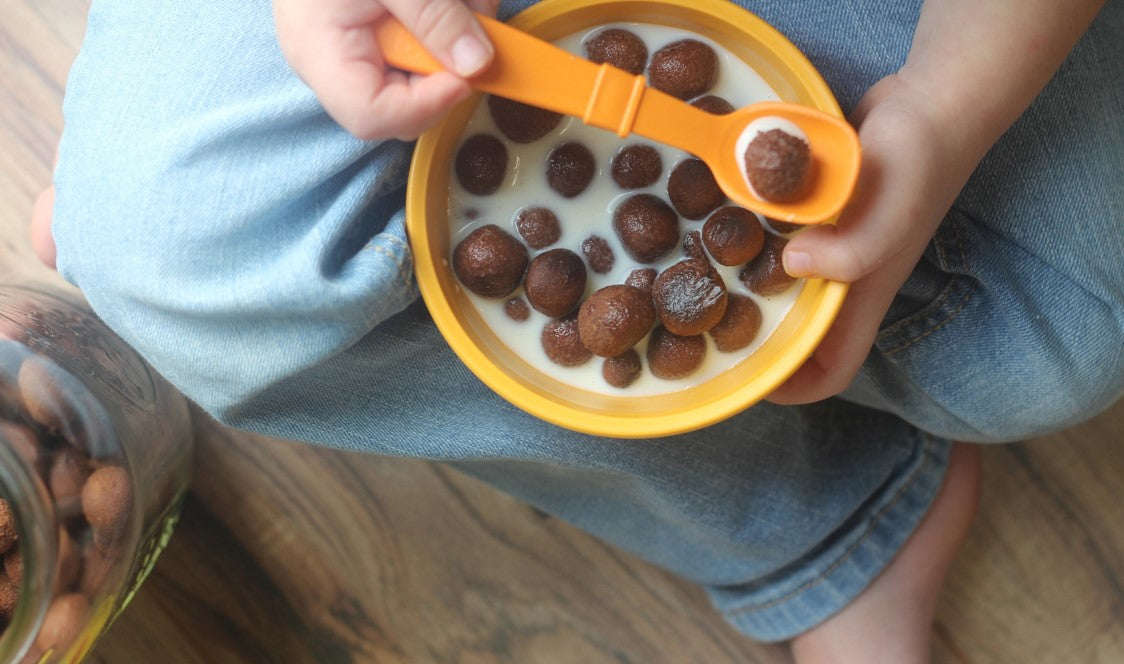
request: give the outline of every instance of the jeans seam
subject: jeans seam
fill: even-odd
[[[890,500],[883,505],[872,517],[863,535],[849,546],[820,574],[783,595],[761,603],[725,610],[725,614],[731,617],[753,612],[769,609],[790,600],[795,596],[805,592],[817,585],[826,582],[831,574],[853,556],[863,543],[871,537],[875,525],[884,518],[885,514],[905,496],[908,489],[915,483],[923,468],[927,467],[924,458],[936,440],[923,433],[919,433],[926,441],[920,452],[923,461],[917,464]]]
[[[929,337],[952,322],[972,299],[972,291],[963,284],[963,278],[954,272],[949,282],[938,296],[924,309],[895,323],[879,333],[879,337],[890,336],[892,330],[905,328],[924,321],[930,321],[931,325],[920,333],[900,340],[897,346],[882,351],[886,357],[890,357]],[[933,244],[942,269],[967,273],[963,241],[958,224],[951,220],[945,225],[954,237],[951,247],[934,236]],[[934,308],[939,309],[944,313],[939,320],[934,316]],[[964,292],[958,295],[958,301],[953,305],[953,298],[961,287]],[[954,259],[958,266],[953,266]]]

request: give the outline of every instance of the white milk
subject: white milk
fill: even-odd
[[[492,223],[521,239],[514,222],[517,211],[525,207],[546,206],[557,214],[562,231],[559,241],[543,249],[567,248],[581,256],[580,244],[593,233],[605,239],[615,254],[614,268],[603,276],[588,270],[586,296],[606,285],[623,283],[633,269],[651,267],[660,271],[684,258],[678,249],[654,264],[638,264],[627,254],[612,227],[612,210],[626,197],[639,193],[653,193],[667,201],[667,175],[688,153],[634,135],[621,139],[611,132],[585,125],[580,119],[566,116],[552,133],[532,144],[517,144],[507,140],[494,124],[485,103],[479,104],[462,137],[486,132],[502,140],[508,148],[508,174],[497,192],[487,196],[475,196],[462,189],[453,173],[449,202],[452,248],[477,227]],[[746,290],[738,278],[741,266],[727,267],[714,263],[730,292],[749,296],[761,307],[763,318],[759,334],[750,346],[732,353],[719,353],[708,334],[706,359],[696,373],[679,380],[664,380],[649,374],[645,355],[647,337],[635,347],[645,367],[638,379],[624,390],[609,385],[601,376],[602,358],[595,356],[581,367],[565,368],[552,363],[541,348],[540,333],[550,318],[532,309],[530,319],[521,322],[510,319],[503,310],[508,297],[488,300],[465,290],[467,296],[500,339],[534,367],[564,382],[593,392],[642,396],[672,392],[703,382],[729,369],[757,349],[774,330],[795,301],[804,280],[775,296],[763,297]],[[669,43],[687,37],[707,43],[718,53],[720,72],[715,86],[707,93],[722,97],[738,108],[758,101],[776,101],[780,99],[756,72],[712,41],[681,29],[634,23],[618,23],[603,26],[556,41],[557,46],[583,56],[582,40],[606,27],[620,27],[634,32],[646,42],[650,54]],[[598,169],[588,188],[575,198],[566,199],[554,192],[546,182],[546,157],[554,147],[566,141],[579,141],[593,152]],[[621,146],[640,143],[659,149],[665,170],[659,181],[647,188],[623,191],[611,177],[610,162]],[[701,229],[705,219],[694,221],[679,219],[682,234]],[[522,296],[521,289],[511,296]]]

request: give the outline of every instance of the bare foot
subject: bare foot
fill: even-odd
[[[828,620],[794,639],[792,643],[793,656],[798,664],[841,664],[882,662],[896,664],[923,664],[930,661],[932,628],[938,598],[947,570],[970,529],[979,498],[979,451],[973,444],[955,443],[952,449],[948,470],[932,506],[917,528],[885,570],[854,601]]]

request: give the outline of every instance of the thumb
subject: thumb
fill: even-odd
[[[430,53],[450,71],[463,78],[472,76],[480,72],[491,62],[494,50],[483,29],[474,17],[470,8],[461,0],[384,0],[384,7],[414,34]]]

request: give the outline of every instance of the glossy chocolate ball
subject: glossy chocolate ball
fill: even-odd
[[[638,288],[650,296],[653,283],[657,275],[657,271],[652,268],[636,268],[630,272],[625,281],[626,284]]]
[[[796,278],[789,275],[785,271],[782,264],[782,255],[784,247],[787,243],[786,238],[767,232],[764,245],[760,253],[742,269],[739,275],[741,282],[751,291],[764,296],[775,295],[785,291],[795,282]]]
[[[547,182],[550,187],[565,198],[573,198],[580,194],[588,187],[596,172],[595,158],[589,148],[579,142],[568,142],[560,145],[552,150],[547,159]]]
[[[653,87],[685,101],[703,94],[710,90],[715,84],[718,74],[718,56],[711,47],[697,40],[691,39],[683,39],[664,46],[653,54],[649,67],[649,80]]]
[[[630,73],[638,75],[642,73],[647,63],[648,51],[647,46],[641,38],[629,30],[618,28],[608,28],[598,32],[586,41],[584,46],[587,59],[598,64],[606,63],[619,68]]]
[[[489,134],[476,134],[467,139],[457,151],[454,168],[458,181],[465,190],[476,195],[488,195],[493,193],[500,187],[506,174],[508,159],[507,149],[499,139]]]
[[[713,115],[728,115],[736,110],[732,104],[723,98],[715,95],[706,95],[691,101],[691,105]]]
[[[629,349],[620,355],[605,359],[602,366],[602,375],[606,382],[615,387],[622,389],[629,387],[640,375],[642,371],[641,359],[635,349]]]
[[[789,202],[800,199],[807,190],[811,172],[811,156],[808,142],[779,128],[759,133],[749,143],[745,153],[746,173],[754,192],[764,200],[776,202]]]
[[[715,325],[722,317],[726,309],[728,296],[724,282],[716,270],[708,262],[688,258],[664,270],[653,283],[652,296],[659,319],[669,331],[682,336],[701,335]]]
[[[720,265],[731,266],[744,264],[756,256],[763,248],[765,232],[757,218],[752,212],[737,206],[727,206],[719,209],[710,215],[704,225],[702,231],[702,238],[708,252]]]
[[[541,343],[544,351],[550,360],[556,364],[566,367],[573,367],[582,365],[592,358],[593,354],[581,341],[579,333],[576,315],[571,315],[563,318],[551,320],[544,326],[541,336]]]
[[[695,220],[701,219],[726,202],[726,197],[717,184],[709,167],[699,159],[689,158],[678,163],[669,175],[667,188],[669,200],[676,211],[686,219]]]
[[[725,313],[720,321],[710,329],[709,333],[714,340],[717,350],[721,352],[732,352],[746,347],[757,337],[762,321],[762,313],[758,305],[750,297],[730,292]]]
[[[495,298],[506,297],[520,285],[529,260],[527,249],[520,241],[492,223],[476,229],[456,246],[453,256],[454,272],[463,285],[471,291],[483,297]]]
[[[515,222],[516,228],[519,233],[532,249],[542,249],[558,241],[561,235],[561,227],[557,215],[550,209],[543,207],[531,207],[521,209],[517,214]]]
[[[507,138],[516,143],[531,143],[544,137],[556,128],[561,121],[562,115],[558,113],[494,95],[489,95],[487,101],[489,112],[496,126]]]
[[[673,209],[659,197],[649,194],[635,194],[623,201],[613,212],[613,227],[625,250],[632,258],[641,263],[651,263],[668,254],[676,247],[680,239],[678,217]]]
[[[586,268],[581,258],[575,252],[562,248],[556,248],[538,255],[530,261],[524,281],[524,291],[528,301],[533,308],[548,316],[557,318],[574,310],[584,294],[587,281]]]
[[[611,247],[606,239],[596,235],[591,235],[581,243],[581,250],[592,271],[597,274],[606,274],[611,271],[615,262],[615,255]]]
[[[641,340],[651,329],[656,317],[656,312],[650,297],[638,288],[622,284],[615,284],[599,289],[583,302],[578,314],[579,333],[583,344],[595,354],[604,357],[612,357],[622,354]]]
[[[687,336],[677,335],[658,325],[651,333],[646,353],[649,369],[654,376],[667,380],[672,380],[686,377],[698,370],[706,356],[706,343],[703,335]]]
[[[663,170],[663,164],[661,154],[651,145],[634,144],[622,147],[613,158],[611,165],[611,175],[614,181],[623,189],[637,189],[649,186],[657,182],[662,174]]]

